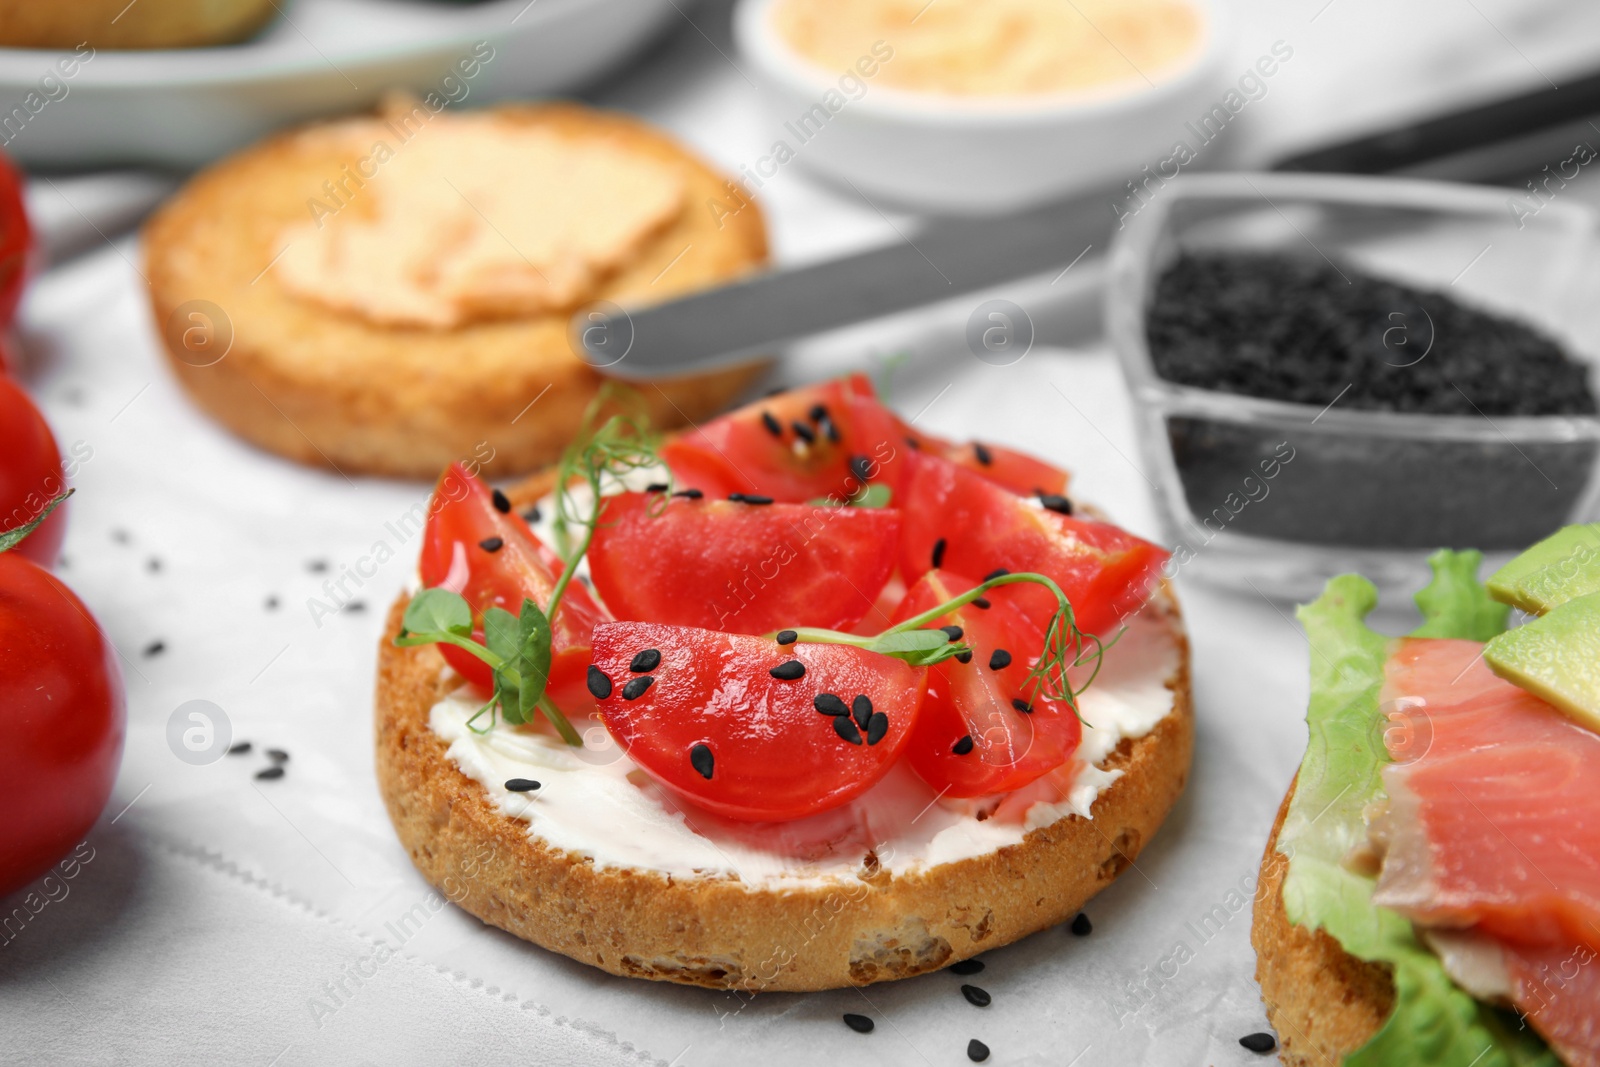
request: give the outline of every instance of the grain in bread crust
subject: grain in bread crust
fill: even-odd
[[[297,129],[268,139],[201,172],[154,216],[144,230],[144,257],[154,319],[180,383],[198,405],[242,437],[276,454],[345,471],[430,479],[452,460],[476,460],[490,475],[528,471],[556,460],[602,380],[570,351],[567,313],[477,323],[449,330],[377,325],[300,298],[279,285],[270,268],[286,228],[310,221],[309,200],[329,200],[323,183],[341,180],[375,139],[403,144],[382,117],[369,116]],[[672,167],[682,175],[686,188],[683,210],[599,288],[595,298],[629,306],[658,301],[734,278],[767,262],[765,226],[755,204],[718,220],[704,205],[725,195],[724,178],[666,136],[627,116],[568,104],[502,105],[492,113],[507,123],[547,129],[564,136],[603,139]],[[653,426],[665,428],[699,420],[723,408],[759,375],[759,368],[743,367],[645,385],[639,390]],[[185,330],[214,318],[212,337],[232,336],[223,358],[185,348]],[[374,197],[353,189],[341,211],[370,212]],[[447,113],[408,120],[426,137],[426,122],[451,121]]]

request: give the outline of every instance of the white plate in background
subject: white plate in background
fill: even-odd
[[[295,121],[367,108],[388,89],[401,88],[423,95],[431,91],[475,103],[507,97],[542,95],[580,87],[623,61],[690,6],[689,0],[494,0],[476,5],[434,0],[285,0],[276,19],[257,37],[234,46],[160,51],[98,51],[66,78],[57,64],[71,52],[0,48],[0,148],[26,165],[70,166],[139,162],[193,167]],[[455,68],[482,41],[494,52],[470,79]]]

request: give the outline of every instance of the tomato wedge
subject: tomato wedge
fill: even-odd
[[[517,615],[526,597],[545,607],[563,567],[560,559],[536,537],[519,514],[498,510],[492,490],[457,463],[448,467],[439,480],[431,503],[418,567],[424,587],[444,586],[460,593],[474,609],[475,639],[482,642],[482,610],[495,605]],[[592,705],[583,681],[590,658],[591,633],[607,617],[580,582],[569,583],[552,623],[553,653],[549,690],[552,698],[564,710],[575,711]],[[452,667],[485,692],[493,688],[492,672],[479,658],[451,645],[439,645],[440,651]]]
[[[633,760],[655,780],[699,806],[731,818],[758,821],[794,819],[840,806],[867,790],[889,770],[914,730],[926,686],[926,671],[896,659],[844,645],[808,644],[781,646],[769,638],[650,623],[606,623],[595,630],[593,683],[606,727]],[[822,708],[852,709],[842,716],[818,710]]]
[[[857,375],[772,396],[725,415],[669,442],[660,450],[680,487],[696,487],[715,497],[737,492],[770,496],[781,502],[800,503],[819,498],[847,499],[862,488],[863,480],[895,487],[901,478],[901,459],[908,450],[896,418],[877,401],[865,375]]]
[[[629,493],[608,498],[588,556],[595,588],[615,618],[756,634],[798,625],[845,630],[869,613],[896,565],[901,518],[897,510],[674,498],[664,502],[652,494]]]
[[[936,553],[941,568],[974,579],[982,579],[997,569],[1038,572],[1054,579],[1073,605],[1078,626],[1087,633],[1102,633],[1142,606],[1152,591],[1168,552],[1109,523],[1069,517],[1022,499],[978,474],[936,456],[920,452],[912,463],[904,494],[901,569],[909,582],[933,568]],[[1016,604],[1041,631],[1057,607],[1049,591],[1034,585],[1017,585],[995,590],[993,599]]]
[[[962,627],[962,639],[975,652],[969,661],[947,660],[929,668],[928,693],[907,750],[907,759],[920,778],[944,795],[959,797],[983,796],[1016,790],[1062,765],[1077,750],[1082,732],[1081,722],[1068,704],[1038,698],[1024,682],[1044,648],[1044,633],[1012,605],[989,597],[987,610],[972,603],[942,617],[933,625]],[[895,615],[897,622],[926,611],[973,588],[978,583],[938,569],[925,574],[908,593]]]
[[[1020,496],[1034,496],[1041,493],[1059,495],[1064,494],[1069,480],[1068,472],[1024,453],[1001,446],[976,442],[960,444],[915,430],[903,423],[899,423],[903,434],[916,450],[936,455],[967,468]]]

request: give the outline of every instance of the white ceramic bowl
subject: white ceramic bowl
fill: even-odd
[[[1163,72],[1153,85],[1123,83],[1101,89],[1063,94],[986,98],[937,95],[892,88],[859,78],[867,87],[831,115],[821,132],[802,142],[795,121],[839,87],[840,72],[831,72],[796,52],[775,28],[771,13],[778,0],[741,0],[733,13],[735,38],[748,67],[762,82],[774,136],[792,148],[794,159],[824,177],[904,206],[936,212],[964,214],[1002,211],[1137,177],[1146,164],[1152,168],[1170,155],[1175,142],[1190,139],[1183,126],[1220,102],[1224,93],[1223,62],[1229,53],[1230,35],[1225,0],[1189,0],[1203,15],[1202,38],[1184,62]]]

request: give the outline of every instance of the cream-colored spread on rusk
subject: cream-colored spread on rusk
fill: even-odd
[[[278,241],[283,251],[273,273],[295,295],[382,325],[455,328],[478,321],[522,317],[573,308],[594,296],[598,286],[684,209],[685,184],[675,168],[603,135],[583,137],[485,112],[438,116],[403,142],[379,118],[316,131],[312,136],[348,138],[350,156],[362,161],[362,184],[341,210],[288,228]]]
[[[1072,93],[1123,83],[1143,85],[1171,70],[1196,51],[1204,32],[1202,15],[1189,0],[936,0],[777,0],[771,15],[779,35],[798,53],[827,71],[848,70],[879,41],[893,48],[893,62],[885,64],[875,83],[917,92],[976,97]]]
[[[867,793],[838,809],[786,823],[742,823],[692,808],[655,783],[616,746],[597,719],[577,724],[586,741],[581,750],[565,744],[547,726],[511,727],[500,723],[481,735],[466,726],[483,699],[464,685],[432,707],[429,727],[449,745],[448,756],[464,774],[483,785],[503,813],[527,821],[529,836],[590,859],[598,866],[653,870],[673,877],[732,876],[751,886],[800,886],[856,876],[870,852],[879,866],[898,875],[986,854],[1021,842],[1028,831],[1070,817],[1091,817],[1094,800],[1122,774],[1103,766],[1123,739],[1144,737],[1173,710],[1177,696],[1169,686],[1181,663],[1170,602],[1162,594],[1131,621],[1121,639],[1107,652],[1100,675],[1079,700],[1086,729],[1074,759],[1026,788],[1002,796],[972,800],[941,799],[901,761]],[[534,793],[511,793],[503,784],[512,778],[532,778],[542,784]]]

